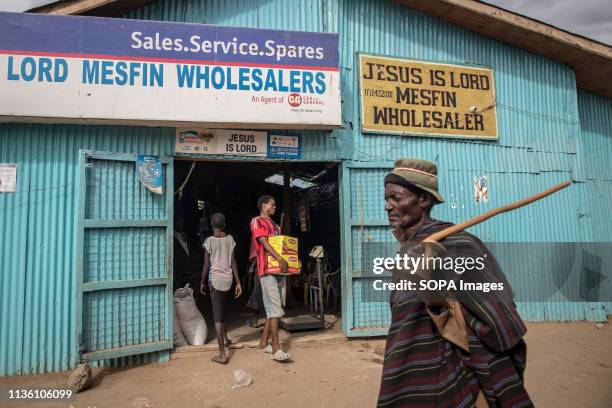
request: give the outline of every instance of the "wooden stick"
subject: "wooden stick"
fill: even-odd
[[[499,214],[519,208],[532,203],[565,188],[573,182],[569,180],[530,197],[515,202],[505,206],[494,209],[461,223],[442,230],[431,235],[423,241],[427,242],[435,241],[438,242],[451,235],[462,231],[470,227],[480,223]]]

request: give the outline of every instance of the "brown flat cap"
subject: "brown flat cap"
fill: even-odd
[[[402,158],[395,161],[393,170],[385,178],[385,184],[390,183],[402,185],[409,187],[415,187],[428,192],[440,203],[444,202],[444,199],[438,191],[437,167],[435,163],[424,160],[413,158]]]

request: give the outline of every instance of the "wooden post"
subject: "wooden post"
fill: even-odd
[[[289,165],[285,165],[283,173],[284,174],[283,193],[283,209],[282,232],[283,235],[291,235],[291,199],[290,182]]]
[[[291,235],[291,210],[290,171],[288,163],[283,169],[283,209],[282,232],[283,235]],[[291,305],[293,298],[291,290],[290,280],[290,276],[287,276],[287,279],[285,279],[285,288],[286,298],[285,302],[286,306]]]

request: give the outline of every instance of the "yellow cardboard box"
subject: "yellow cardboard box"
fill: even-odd
[[[299,274],[301,269],[300,262],[298,256],[298,239],[296,238],[283,235],[278,235],[267,238],[269,243],[288,263],[288,274]],[[268,271],[273,274],[280,274],[280,267],[277,260],[269,254],[268,257]]]

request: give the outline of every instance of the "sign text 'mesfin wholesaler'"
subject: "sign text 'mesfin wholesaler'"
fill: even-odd
[[[0,116],[58,118],[143,123],[181,123],[243,124],[251,127],[283,126],[289,128],[326,128],[340,125],[340,101],[337,34],[269,30],[207,25],[86,17],[0,13],[0,86],[8,97],[0,98]]]

